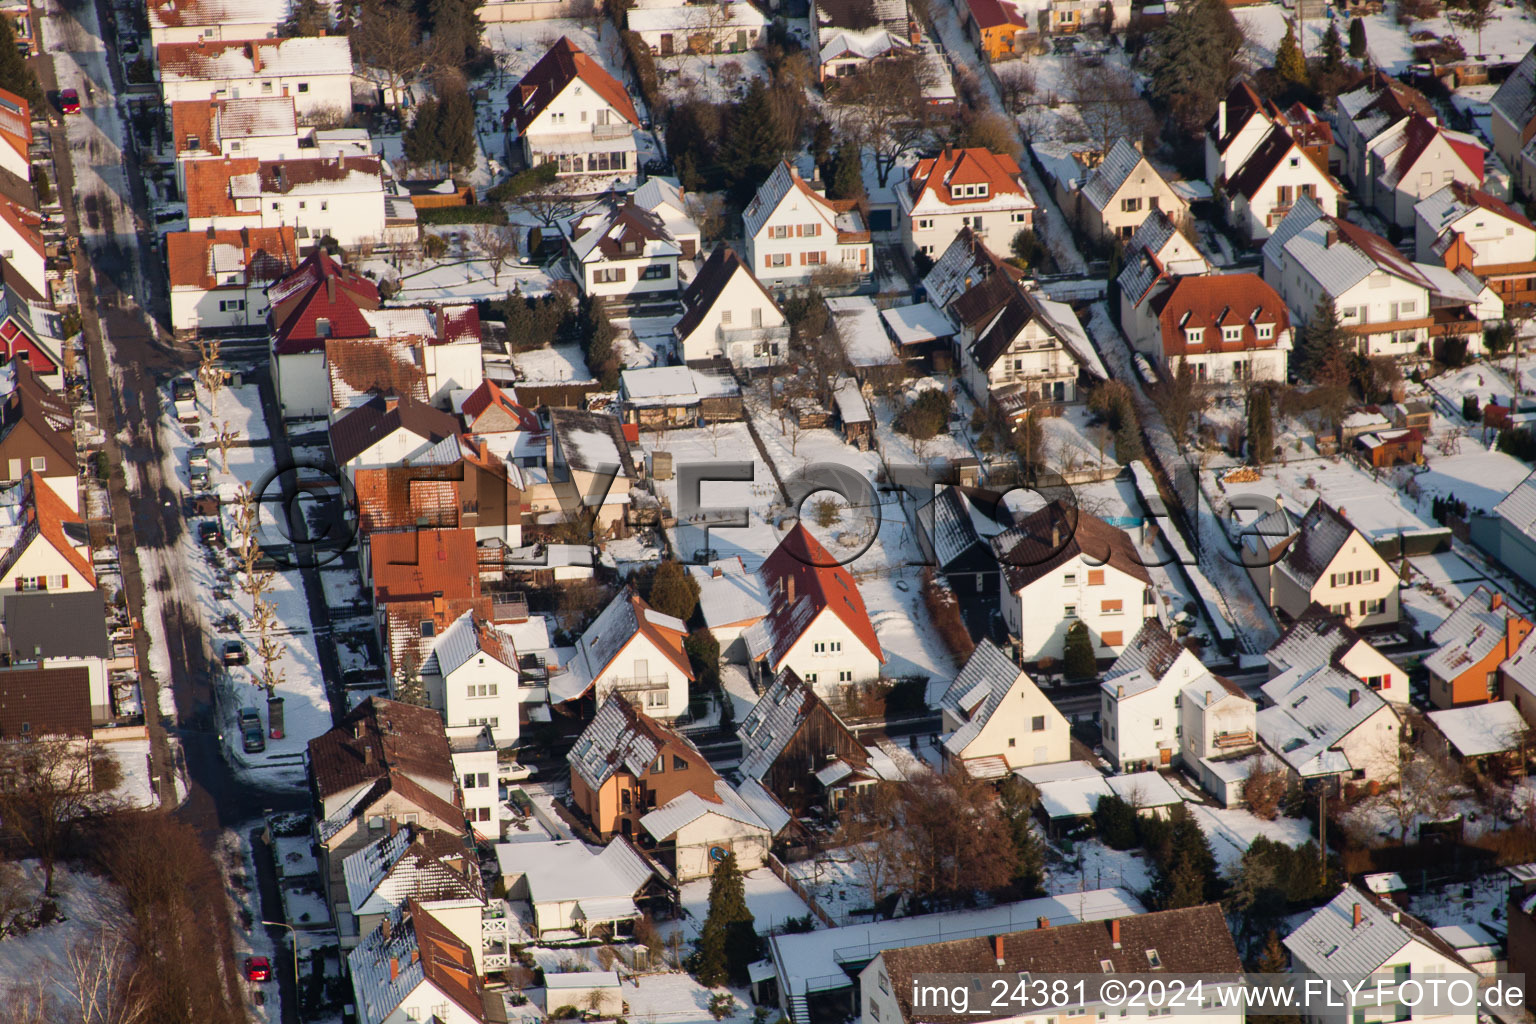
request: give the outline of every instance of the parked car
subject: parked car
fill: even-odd
[[[216,521],[205,521],[198,525],[198,536],[201,543],[208,546],[215,546],[223,542],[222,526]]]
[[[78,114],[81,108],[77,89],[64,89],[60,94],[60,109],[65,114]]]
[[[502,781],[521,781],[529,778],[536,773],[536,768],[526,766],[516,762],[506,762],[498,765],[497,778]]]
[[[266,982],[272,980],[272,971],[269,958],[265,956],[252,956],[245,959],[245,975],[247,980],[251,982]]]
[[[254,708],[243,708],[240,712],[240,726],[244,751],[248,753],[257,753],[265,750],[266,740],[258,710]]]
[[[200,467],[206,470],[209,465],[208,454],[206,448],[200,445],[189,447],[188,454],[188,465],[192,468],[196,468]]]
[[[238,640],[230,640],[225,642],[222,655],[223,663],[227,666],[239,666],[248,664],[248,653],[242,641]]]

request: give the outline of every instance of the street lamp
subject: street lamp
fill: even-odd
[[[297,1016],[300,984],[299,979],[299,951],[296,932],[292,925],[286,922],[262,920],[260,923],[264,925],[286,928],[290,933],[293,945],[293,958],[295,989],[295,1019]]]

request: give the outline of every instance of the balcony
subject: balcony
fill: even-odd
[[[626,137],[631,134],[631,126],[625,122],[615,125],[593,125],[591,131],[592,137],[596,139],[613,139]]]
[[[790,327],[786,324],[774,327],[750,327],[728,328],[722,326],[717,329],[717,339],[722,348],[737,344],[787,343],[790,337]]]
[[[1224,732],[1215,734],[1212,741],[1214,746],[1221,751],[1237,749],[1254,745],[1255,740],[1252,730],[1245,730],[1234,732]]]
[[[625,693],[638,692],[665,691],[669,689],[669,678],[664,675],[647,675],[645,676],[617,677],[612,680],[613,687],[617,690]]]

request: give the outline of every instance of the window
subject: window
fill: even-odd
[[[828,645],[830,652],[836,653],[841,651],[841,641],[830,641]]]
[[[813,653],[818,654],[822,654],[826,652],[826,644],[823,642],[817,642],[813,644]]]
[[[728,310],[724,310],[721,314],[721,322],[722,326],[729,326],[732,322],[732,311]]]
[[[1123,601],[1119,599],[1101,601],[1101,614],[1110,615],[1122,614],[1123,610]]]
[[[475,788],[475,773],[467,773],[463,779],[463,788],[467,790]]]
[[[1102,634],[1100,644],[1103,647],[1120,647],[1123,643],[1123,631],[1107,631]]]
[[[789,265],[787,254],[779,253],[777,254],[765,254],[764,259],[764,263],[766,267],[775,268],[781,268]]]
[[[1091,569],[1088,573],[1088,586],[1102,586],[1105,582],[1105,574],[1103,569]]]
[[[1046,730],[1046,717],[1043,715],[1032,716],[1031,729],[1032,732],[1041,732]]]
[[[306,82],[301,82],[297,84],[297,92],[300,94],[305,94],[309,92],[311,86]]]
[[[419,624],[419,634],[421,638],[432,638],[435,634],[435,626],[432,620],[421,620]]]
[[[30,468],[35,471],[44,471],[46,468],[46,457],[42,456],[36,456],[30,458]]]
[[[877,978],[881,991],[888,995],[890,994],[890,990],[887,975],[882,971]]]
[[[788,225],[776,225],[771,227],[769,237],[775,239],[786,239],[790,237]]]
[[[818,679],[818,674],[814,672],[807,672],[804,681],[809,684],[815,684]]]
[[[1075,586],[1077,582],[1076,575],[1075,573],[1068,573],[1063,576],[1063,586]]]
[[[220,300],[219,307],[220,312],[242,312],[245,308],[245,300],[241,299],[237,300]]]
[[[1141,198],[1135,197],[1133,198],[1126,198],[1121,201],[1121,208],[1122,212],[1132,213],[1140,211],[1142,202]]]
[[[1160,956],[1155,948],[1146,950],[1147,961],[1152,968],[1156,969],[1162,967]]]
[[[665,690],[654,690],[646,692],[646,708],[661,708],[663,709],[668,707],[668,692]]]
[[[655,264],[642,269],[640,276],[641,280],[667,280],[671,278],[671,270],[669,266],[665,264]]]
[[[1189,328],[1185,330],[1186,341],[1191,344],[1197,344],[1201,343],[1203,336],[1203,328]]]
[[[1077,610],[1075,605],[1065,605],[1063,608],[1063,619],[1073,619],[1077,618]]]
[[[1015,212],[1011,214],[1010,219],[1012,223],[1024,223],[1026,219],[1026,214],[1023,212]]]
[[[593,284],[621,283],[626,280],[626,268],[598,268],[593,271]]]
[[[803,265],[823,265],[826,261],[826,257],[824,252],[808,252],[801,254],[801,260]]]
[[[841,670],[838,674],[838,682],[852,682],[853,678],[853,674],[851,670]]]
[[[1222,338],[1224,342],[1237,342],[1241,341],[1242,330],[1241,326],[1232,327],[1228,326],[1222,328]]]
[[[652,774],[660,774],[665,772],[666,768],[666,759],[664,754],[657,756],[650,769]]]
[[[803,237],[819,237],[821,224],[817,223],[804,224],[798,229],[798,233]]]
[[[1016,747],[1016,738],[1010,737],[1008,740],[1008,747],[1012,748]]]
[[[689,762],[685,759],[679,756],[674,755],[673,760],[673,771],[685,771],[689,769]]]
[[[490,777],[488,773],[483,773],[478,773],[478,788],[489,788],[490,784]]]
[[[1274,324],[1260,324],[1256,326],[1258,340],[1263,341],[1273,339]]]

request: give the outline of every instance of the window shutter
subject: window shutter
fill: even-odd
[[[768,254],[764,254],[764,268],[769,267],[772,265]]]
[[[799,264],[804,267],[807,263],[807,254],[802,251],[799,255]]]

